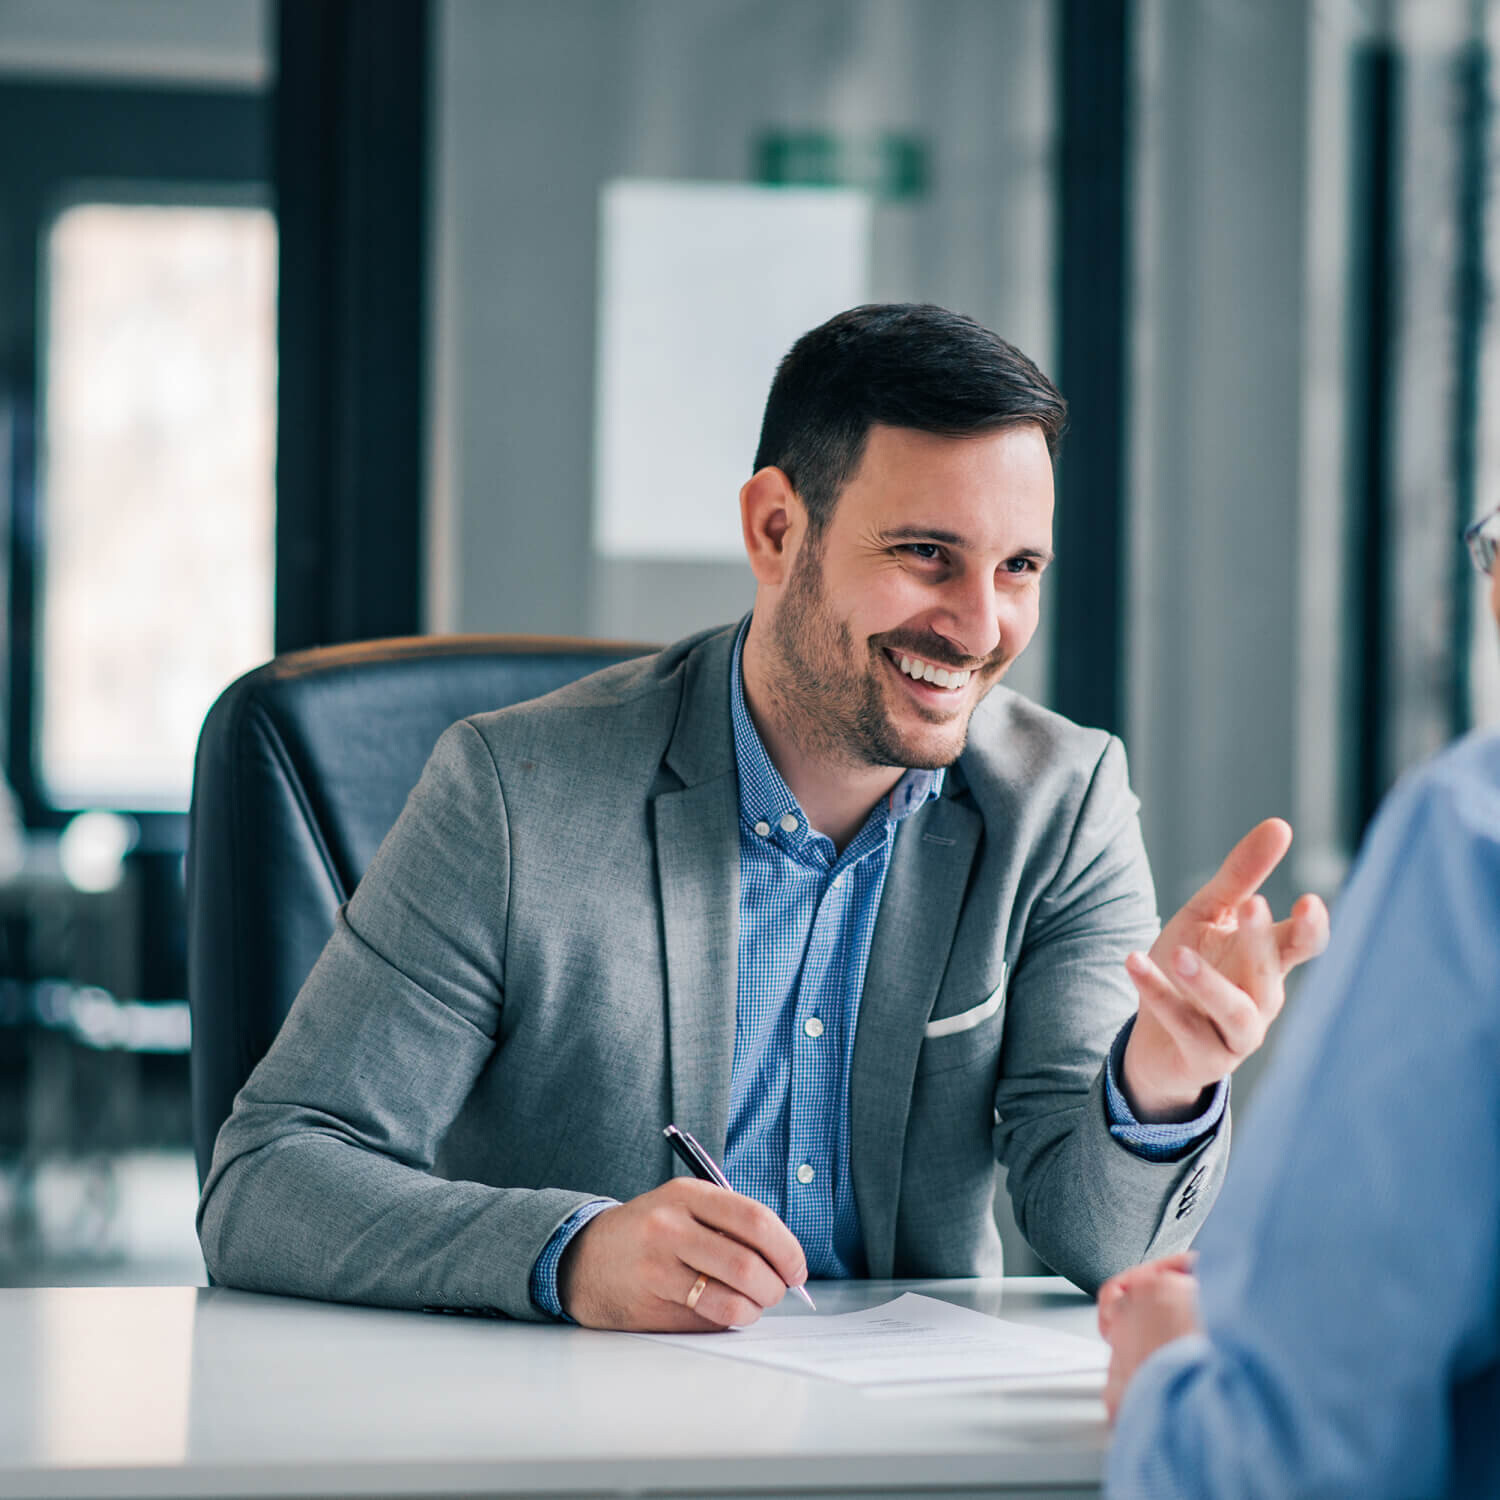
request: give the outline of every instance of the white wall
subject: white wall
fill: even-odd
[[[1272,0],[1250,7],[1231,0],[1146,0],[1140,5],[1133,410],[1133,475],[1129,747],[1163,911],[1171,911],[1210,873],[1240,834],[1267,815],[1295,816],[1302,567],[1303,363],[1306,322],[1309,24],[1303,0]]]

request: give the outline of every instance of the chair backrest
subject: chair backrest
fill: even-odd
[[[446,727],[464,717],[537,697],[607,665],[654,649],[643,645],[523,636],[451,636],[381,640],[288,653],[241,677],[224,691],[205,720],[196,755],[187,862],[188,984],[192,1016],[193,1132],[200,1182],[208,1170],[215,1138],[238,1090],[272,1041],[332,929],[336,910],[348,898],[417,780],[434,745]]]

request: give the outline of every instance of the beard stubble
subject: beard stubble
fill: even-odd
[[[821,543],[810,535],[800,552],[771,624],[770,644],[778,669],[770,685],[778,721],[806,755],[852,766],[935,769],[951,764],[962,753],[967,741],[968,715],[956,727],[956,737],[938,751],[911,743],[892,722],[886,706],[881,676],[884,647],[872,638],[868,663],[861,671],[848,623],[832,616],[823,584]],[[939,660],[952,656],[951,648],[915,652]],[[991,672],[997,681],[999,665],[987,665],[974,669]],[[944,723],[944,717],[933,713],[930,723]]]

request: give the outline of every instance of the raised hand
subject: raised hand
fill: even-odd
[[[703,1332],[754,1323],[765,1308],[778,1304],[789,1286],[803,1284],[808,1271],[800,1243],[774,1213],[755,1200],[713,1184],[680,1177],[595,1217],[569,1243],[558,1269],[558,1295],[567,1314],[584,1326],[638,1331]]]
[[[1255,826],[1232,850],[1212,879],[1169,921],[1148,954],[1132,953],[1125,964],[1139,995],[1139,1013],[1124,1054],[1122,1085],[1137,1119],[1155,1122],[1190,1119],[1203,1108],[1203,1094],[1258,1049],[1284,1002],[1284,978],[1294,967],[1323,951],[1328,939],[1328,913],[1318,896],[1300,896],[1287,919],[1276,923],[1259,888],[1291,847],[1292,830],[1284,820],[1272,818]]]

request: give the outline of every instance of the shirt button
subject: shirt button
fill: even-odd
[[[798,820],[795,815],[788,813],[783,815],[780,821],[780,826],[782,830],[788,833],[795,832],[798,827]]]
[[[754,830],[757,835],[763,838],[769,836],[771,831],[769,822],[763,820],[757,822],[754,826]]]
[[[824,1033],[824,1025],[818,1016],[811,1016],[804,1021],[803,1029],[806,1036],[816,1039]]]
[[[804,1185],[810,1184],[815,1178],[815,1170],[810,1163],[802,1163],[796,1170],[797,1181]]]

